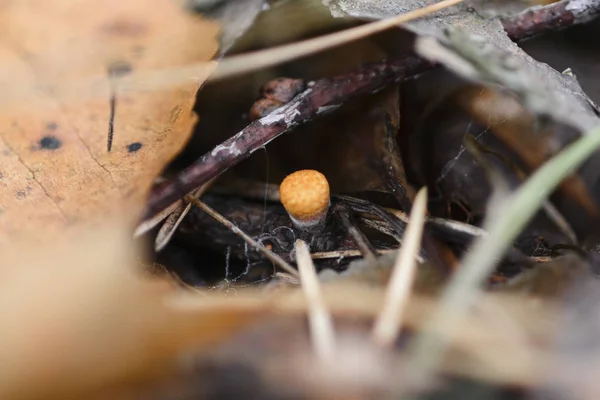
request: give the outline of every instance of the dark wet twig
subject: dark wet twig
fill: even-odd
[[[151,192],[148,200],[144,218],[148,218],[203,184],[247,158],[254,152],[282,134],[300,125],[310,121],[359,95],[377,91],[391,84],[424,71],[434,66],[412,54],[399,58],[366,65],[356,71],[335,77],[309,82],[306,90],[297,96],[289,103],[260,119],[253,122],[237,134],[228,139],[200,158],[173,178],[155,187]],[[535,7],[509,18],[501,19],[508,36],[515,41],[523,40],[540,33],[563,28],[588,21],[597,16],[600,11],[600,2],[585,0],[567,0],[544,7]]]
[[[359,95],[377,91],[408,76],[421,72],[433,65],[413,55],[409,55],[401,58],[366,65],[354,72],[330,78],[322,79],[308,83],[307,89],[287,104],[268,115],[253,122],[241,131],[198,159],[174,178],[159,185],[152,190],[147,204],[146,217],[153,215],[199,186],[247,158],[254,152],[282,134],[327,112]]]
[[[565,29],[571,26],[588,22],[592,20],[600,15],[600,2],[587,0],[565,0],[542,7],[533,7],[520,13],[515,16],[500,19],[508,36],[514,41],[524,40],[546,32]]]

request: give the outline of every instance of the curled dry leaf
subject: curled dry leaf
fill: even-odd
[[[119,79],[131,74],[143,74],[158,69],[166,69],[200,61],[208,61],[216,52],[217,24],[187,12],[177,1],[161,0],[149,4],[139,0],[123,2],[115,0],[106,2],[58,0],[54,1],[3,2],[0,8],[0,57],[3,67],[0,80],[4,88],[37,88],[32,95],[2,106],[0,113],[0,243],[33,234],[48,237],[85,222],[102,221],[108,215],[120,215],[129,223],[134,223],[151,183],[163,167],[184,145],[196,119],[191,111],[198,86],[212,69],[210,63],[184,84],[155,92],[128,92],[119,86]],[[72,85],[77,82],[94,81],[96,85]]]
[[[525,164],[532,169],[538,168],[546,161],[558,152],[564,144],[574,139],[575,133],[555,124],[546,124],[547,126],[536,128],[535,116],[525,111],[516,97],[509,94],[483,87],[473,86],[460,93],[456,100],[476,121],[483,125],[494,126],[493,133],[522,159]],[[574,174],[565,179],[560,188],[564,193],[574,199],[589,215],[594,217],[598,216],[598,209],[583,180],[578,175]]]

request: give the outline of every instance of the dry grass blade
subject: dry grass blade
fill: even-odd
[[[154,250],[159,253],[169,242],[180,223],[188,212],[191,207],[191,203],[187,202],[182,202],[174,211],[167,216],[159,230],[159,231],[155,239]],[[197,198],[196,193],[192,195]]]
[[[136,228],[133,234],[134,238],[140,237],[151,230],[172,214],[178,210],[182,205],[182,201],[178,200],[166,208],[162,210],[153,216],[141,222]]]
[[[387,289],[385,305],[377,318],[373,331],[373,340],[381,346],[391,346],[396,339],[402,323],[403,311],[406,305],[415,276],[416,260],[419,251],[427,207],[427,188],[423,187],[418,193],[416,197],[407,230],[402,240],[403,244],[396,259],[390,282]]]
[[[162,250],[170,241],[172,237],[183,220],[187,215],[191,208],[191,203],[185,202],[188,204],[181,204],[172,214],[168,216],[166,221],[160,229],[155,240],[155,251],[158,252]],[[200,187],[193,192],[192,196],[196,198],[200,198],[212,184],[215,180],[213,179]]]
[[[465,0],[443,0],[437,3],[427,6],[393,17],[323,36],[269,49],[223,59],[214,74],[207,81],[214,81],[257,70],[312,54],[364,38],[433,13],[460,3]]]
[[[303,290],[307,301],[310,330],[311,336],[316,354],[322,360],[329,360],[333,357],[335,344],[333,325],[331,316],[325,304],[321,290],[321,287],[307,246],[305,242],[301,240],[297,240],[295,245],[298,268],[300,274],[301,284]]]
[[[296,277],[298,276],[298,272],[279,256],[256,241],[216,211],[203,202],[189,195],[184,198],[189,202],[197,206],[241,238],[251,246],[255,248],[276,265],[280,267],[280,268]]]
[[[362,257],[362,254],[360,250],[338,250],[340,251],[316,252],[311,254],[311,258],[314,260],[330,259],[334,259],[353,258]],[[394,251],[393,249],[377,249],[376,252],[379,255],[387,254]]]
[[[436,217],[427,216],[425,220],[433,225],[444,227],[476,237],[477,236],[483,236],[487,234],[487,232],[479,227],[458,221]],[[386,210],[397,217],[404,222],[408,223],[409,219],[406,213],[400,210],[390,208],[386,208]]]

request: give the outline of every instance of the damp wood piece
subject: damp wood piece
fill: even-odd
[[[249,236],[233,223],[225,218],[220,214],[203,202],[190,195],[187,195],[185,200],[201,209],[228,229],[244,240],[249,245],[263,254],[266,258],[285,271],[295,276],[297,275],[297,271],[292,268],[289,264],[276,254]]]
[[[400,128],[400,103],[399,84],[393,84],[378,93],[358,99],[346,105],[328,120],[323,128],[324,132],[335,131],[336,135],[325,135],[330,138],[329,144],[319,155],[340,167],[327,167],[328,176],[339,192],[378,191],[390,193],[396,200],[402,209],[409,211],[416,192],[408,182],[399,148],[396,141],[397,134]]]
[[[278,188],[277,184],[266,184],[262,182],[240,179],[230,182],[217,184],[211,191],[218,194],[241,197],[258,201],[279,202],[280,200]],[[445,239],[450,239],[454,238],[459,243],[467,244],[471,240],[477,237],[487,234],[486,231],[479,227],[459,221],[430,216],[426,216],[426,227],[433,233]],[[372,215],[364,212],[364,207],[352,209],[363,222],[371,221],[382,224],[388,228],[388,234],[393,234],[393,230],[390,225],[383,221],[372,219]],[[403,223],[408,223],[409,217],[404,211],[391,208],[385,208],[386,211],[395,216]]]
[[[150,7],[143,1],[109,1],[101,3],[85,0],[77,3],[61,0],[50,2],[35,1],[1,4],[0,11],[1,58],[4,69],[0,81],[3,86],[36,88],[32,96],[4,104],[0,110],[0,207],[0,242],[30,238],[45,240],[61,237],[66,231],[88,224],[103,224],[109,214],[132,223],[136,222],[148,190],[161,170],[183,147],[196,120],[192,110],[196,92],[210,70],[199,71],[198,78],[157,92],[124,92],[117,82],[119,78],[192,63],[209,61],[217,51],[218,25],[186,11],[177,2],[159,0]],[[65,88],[61,85],[67,78],[73,81],[94,80],[97,84],[77,87],[68,98],[55,95]]]
[[[306,90],[285,105],[265,117],[253,122],[241,131],[198,159],[190,166],[182,171],[174,178],[154,188],[147,202],[146,215],[153,215],[162,209],[199,186],[247,158],[254,152],[282,134],[331,110],[352,98],[362,94],[374,92],[402,79],[408,75],[413,75],[432,66],[411,55],[386,62],[367,65],[352,73],[330,78],[309,82]]]
[[[255,201],[243,198],[210,194],[205,195],[204,201],[259,242],[270,245],[274,251],[287,261],[291,261],[289,254],[293,249],[293,243],[301,234],[293,225],[282,206],[269,200],[266,205],[258,193]],[[178,239],[191,246],[196,246],[201,243],[208,247],[220,252],[229,247],[231,256],[237,259],[249,259],[257,262],[259,256],[253,251],[247,252],[241,240],[200,210],[193,208],[187,218],[183,220],[179,232]],[[370,209],[370,202],[354,198],[348,205],[357,218],[358,228],[371,227],[390,237],[390,242],[374,244],[378,254],[394,247],[401,239],[408,216],[400,210],[378,208],[387,212],[385,219]],[[457,221],[433,217],[426,217],[426,229],[432,236],[446,243],[467,247],[476,237],[488,235],[486,231],[478,227]],[[324,231],[312,235],[314,239],[312,244],[314,253],[327,253],[332,255],[323,258],[335,259],[334,252],[356,251],[356,243],[339,224],[332,224]],[[520,262],[527,261],[527,257],[513,248],[506,258],[512,262]],[[246,183],[243,187],[254,187]],[[424,261],[420,253],[420,262]]]
[[[267,203],[255,202],[237,198],[217,196],[208,194],[202,199],[205,202],[258,242],[269,247],[282,258],[287,261],[293,261],[293,252],[295,240],[302,237],[311,242],[311,252],[319,253],[343,252],[356,249],[356,245],[352,238],[343,227],[336,223],[330,223],[326,229],[317,233],[307,234],[295,228],[291,222],[286,212],[280,204]],[[196,247],[200,244],[215,251],[222,252],[227,248],[232,259],[244,260],[254,262],[263,258],[253,249],[245,246],[243,241],[201,210],[192,207],[187,218],[183,220],[178,233],[177,240],[184,245]],[[391,249],[395,242],[390,238],[389,242],[378,241],[376,246],[377,251]],[[320,258],[334,261],[335,257],[331,255]],[[344,265],[345,260],[340,267]]]

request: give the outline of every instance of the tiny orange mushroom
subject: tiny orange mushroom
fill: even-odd
[[[287,176],[282,182],[280,186],[280,199],[291,219],[297,228],[310,231],[320,229],[324,225],[330,204],[330,191],[329,184],[325,176],[317,170],[299,170]]]

